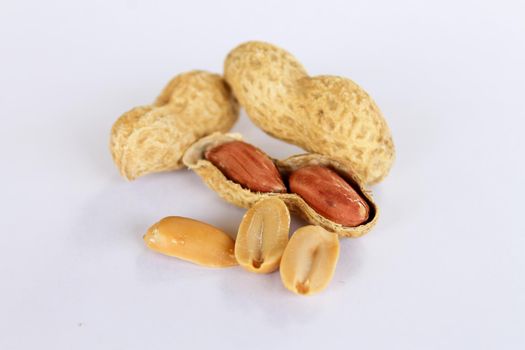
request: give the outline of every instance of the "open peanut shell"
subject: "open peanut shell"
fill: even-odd
[[[308,165],[319,165],[327,167],[335,171],[353,187],[368,203],[370,211],[368,220],[359,226],[353,227],[344,226],[325,218],[308,205],[299,195],[292,193],[264,193],[252,191],[229,179],[213,164],[204,157],[207,150],[222,144],[234,141],[242,141],[242,135],[233,133],[226,134],[214,133],[199,140],[187,149],[183,158],[183,163],[198,174],[209,187],[225,200],[239,207],[249,208],[258,201],[264,198],[276,196],[283,200],[289,209],[302,217],[311,224],[321,226],[344,237],[359,237],[370,231],[377,222],[379,211],[373,200],[371,193],[364,187],[363,182],[352,170],[349,166],[325,156],[317,154],[307,154],[295,155],[283,160],[273,160],[285,182],[292,171]]]

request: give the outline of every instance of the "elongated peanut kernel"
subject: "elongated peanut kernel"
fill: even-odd
[[[296,294],[305,295],[309,295],[317,293],[325,289],[331,280],[334,274],[339,255],[339,243],[338,236],[334,233],[329,232],[319,226],[314,226],[310,225],[298,229],[292,236],[283,254],[280,266],[281,279],[285,287]]]
[[[283,182],[281,176],[272,160],[267,155],[257,148],[241,141],[232,141],[207,150],[205,154],[206,159],[215,165],[228,178],[246,188],[256,192],[288,192]]]
[[[345,226],[355,227],[367,221],[369,216],[369,207],[366,201],[342,178],[335,172],[325,167],[315,165],[301,168],[291,173],[289,180],[290,190],[300,196],[317,212],[323,216],[335,222]]]
[[[201,265],[211,267],[227,267],[237,265],[234,253],[234,242],[232,238],[222,231],[215,227],[193,219],[181,217],[174,216],[167,217],[150,227],[144,236],[144,240],[148,248],[166,255],[175,257]]]
[[[279,266],[280,260],[288,241],[289,228],[290,224],[290,215],[286,206],[282,200],[276,197],[260,200],[246,212],[240,224],[235,244],[235,256],[239,264],[248,271],[259,273],[269,273],[275,271]]]

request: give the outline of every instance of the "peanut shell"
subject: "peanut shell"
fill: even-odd
[[[205,158],[204,154],[209,149],[222,144],[242,139],[241,134],[231,133],[225,134],[215,133],[199,140],[189,147],[183,158],[184,164],[198,174],[209,188],[216,192],[220,197],[237,206],[245,208],[249,208],[261,199],[276,196],[285,202],[289,210],[298,214],[311,224],[321,226],[327,230],[346,237],[359,237],[369,232],[377,222],[379,211],[373,200],[370,192],[364,187],[363,182],[358,175],[353,172],[349,165],[319,154],[305,154],[292,156],[283,160],[273,160],[284,179],[294,170],[310,165],[319,165],[328,167],[335,171],[351,185],[367,203],[369,207],[369,216],[367,221],[357,227],[348,227],[332,221],[318,213],[299,196],[293,193],[264,193],[252,191],[230,180],[215,166]]]
[[[229,53],[224,64],[224,75],[241,105],[255,124],[270,135],[296,145],[310,152],[321,154],[349,163],[352,169],[368,184],[379,183],[388,173],[395,158],[395,149],[389,128],[377,105],[363,89],[351,80],[335,76],[322,76],[310,77],[299,61],[287,51],[268,43],[254,41],[241,44]]]
[[[151,173],[178,169],[182,167],[182,157],[187,148],[198,139],[215,131],[228,131],[238,119],[238,105],[231,93],[230,89],[220,75],[210,73],[202,71],[191,71],[177,76],[170,81],[158,97],[154,104],[135,108],[123,114],[114,124],[111,131],[110,148],[113,159],[122,175],[129,180]]]

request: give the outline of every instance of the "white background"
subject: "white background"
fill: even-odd
[[[0,7],[0,158],[1,162],[0,349],[279,349],[525,349],[525,121],[525,6],[522,1],[316,1],[208,1],[89,1],[2,1]],[[221,72],[224,56],[236,45],[253,38],[278,44],[295,54],[312,74],[334,74],[350,77],[370,92],[386,115],[397,147],[397,160],[389,178],[372,189],[383,214],[376,228],[362,239],[342,241],[341,256],[334,280],[325,292],[313,297],[297,297],[282,287],[278,273],[259,277],[237,268],[220,270],[206,269],[147,251],[140,237],[151,224],[166,215],[182,215],[204,220],[234,234],[243,211],[222,201],[189,171],[147,176],[129,184],[120,177],[108,152],[108,134],[114,119],[131,107],[151,102],[171,76],[195,68]],[[255,128],[244,114],[233,129],[277,159],[300,151],[271,138]]]

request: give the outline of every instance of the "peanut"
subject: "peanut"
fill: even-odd
[[[369,207],[366,201],[342,178],[335,172],[325,167],[313,165],[301,168],[292,172],[289,178],[289,183],[291,191],[299,195],[317,212],[327,218],[337,223],[347,226],[357,226],[367,221],[369,216]]]
[[[284,250],[288,242],[288,238],[290,222],[290,217],[288,209],[282,200],[276,197],[269,197],[258,202],[246,212],[240,224],[235,244],[235,256],[239,264],[248,271],[259,273],[269,273],[275,271],[278,267]]]
[[[258,192],[249,187],[259,183],[264,183],[265,174],[258,173],[254,176],[252,171],[246,176],[250,181],[250,185],[245,184],[249,181],[244,180],[244,185],[240,184],[230,175],[230,180],[221,169],[205,157],[223,145],[234,143],[243,145],[242,136],[238,134],[228,134],[214,133],[195,142],[186,152],[183,159],[185,165],[201,177],[205,184],[225,200],[240,207],[249,208],[262,199],[270,197],[277,197],[283,201],[289,209],[303,217],[309,224],[321,226],[327,230],[348,237],[359,237],[369,232],[377,223],[379,215],[379,208],[375,203],[371,194],[363,184],[362,180],[354,171],[349,163],[318,154],[304,154],[292,156],[282,160],[267,159],[275,164],[276,170],[272,170],[271,174],[285,184],[279,193],[263,192]],[[308,176],[300,176],[305,170],[297,171],[309,167],[321,168],[320,173],[313,177],[317,179],[316,185]],[[248,161],[236,162],[242,172],[242,165]],[[294,180],[289,177],[295,173]],[[283,192],[287,186],[288,192]],[[292,189],[290,184],[295,185]],[[237,177],[234,171],[233,176]]]
[[[339,241],[336,234],[329,232],[318,226],[306,226],[297,230],[292,236],[283,254],[280,269],[281,279],[285,287],[296,294],[305,295],[309,295],[317,293],[326,288],[333,276],[339,256]]]
[[[228,178],[244,187],[257,192],[286,192],[287,190],[275,165],[267,155],[257,148],[241,141],[234,141],[217,146],[206,151],[205,155],[206,159],[213,163]]]
[[[234,242],[232,238],[222,231],[215,227],[199,221],[188,218],[174,216],[167,217],[150,227],[144,236],[144,240],[148,248],[166,255],[175,257],[201,265],[211,267],[226,267],[238,265],[234,255]]]
[[[395,149],[390,130],[378,107],[369,94],[353,81],[342,77],[324,75],[312,77],[295,57],[286,51],[269,43],[252,41],[240,45],[229,53],[224,63],[224,77],[231,87],[233,92],[251,120],[268,134],[272,136],[296,145],[308,151],[341,160],[350,165],[363,181],[370,184],[379,182],[388,174],[395,158]]]
[[[191,71],[177,76],[171,80],[161,93],[154,104],[135,108],[123,114],[114,124],[111,131],[110,148],[113,159],[123,176],[130,180],[151,173],[178,169],[183,166],[182,161],[183,154],[189,146],[202,137],[217,131],[228,131],[238,119],[238,105],[225,81],[219,75],[201,71]]]

